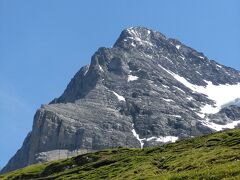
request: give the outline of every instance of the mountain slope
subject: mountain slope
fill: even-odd
[[[187,137],[206,134],[227,128],[235,128],[240,121],[240,109],[238,101],[240,97],[240,75],[238,71],[208,59],[203,53],[198,52],[176,40],[167,38],[158,32],[141,27],[135,27],[124,30],[112,48],[100,48],[92,57],[91,64],[82,68],[73,78],[62,95],[47,105],[43,105],[35,114],[32,130],[25,140],[22,147],[1,171],[6,172],[32,164],[71,156],[112,147],[122,146],[131,148],[153,146],[175,141]]]
[[[48,163],[35,165],[0,176],[1,179],[29,179],[33,178],[46,179],[125,179],[235,179],[240,179],[240,130],[236,129],[195,138],[191,138],[174,143],[165,145],[158,147],[139,149],[118,148],[114,149],[110,149],[78,156],[70,159],[56,161]]]

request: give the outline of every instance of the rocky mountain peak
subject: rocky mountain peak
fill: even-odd
[[[114,45],[114,47],[131,48],[142,46],[157,46],[158,42],[161,41],[165,41],[167,40],[165,36],[164,35],[160,33],[149,29],[144,27],[131,27],[126,29],[121,32],[120,36]]]
[[[9,162],[3,170],[5,172],[31,164],[70,156],[111,147],[121,146],[142,148],[148,146],[158,145],[187,137],[195,136],[209,133],[227,128],[235,128],[240,122],[239,94],[240,90],[240,72],[231,68],[227,67],[207,58],[204,54],[193,49],[175,39],[167,38],[160,33],[143,27],[132,27],[122,31],[113,48],[99,48],[96,53],[92,56],[90,65],[82,67],[71,80],[63,94],[58,98],[54,99],[51,103],[43,106],[37,111],[34,119],[32,132],[27,137],[22,147]]]

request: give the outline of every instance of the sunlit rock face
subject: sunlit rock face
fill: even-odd
[[[47,105],[43,105],[35,114],[32,130],[25,140],[22,147],[9,162],[1,172],[5,172],[26,166],[30,164],[68,157],[74,155],[116,146],[137,147],[156,146],[164,143],[173,142],[186,137],[196,136],[238,126],[240,122],[240,109],[239,105],[240,91],[240,75],[238,71],[208,59],[205,55],[183,44],[177,40],[168,38],[158,32],[143,27],[133,27],[124,30],[112,48],[100,48],[92,57],[90,65],[81,68],[73,78],[62,95]]]

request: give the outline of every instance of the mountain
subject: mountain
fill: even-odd
[[[32,130],[27,136],[22,146],[3,169],[2,172],[6,172],[27,166],[35,163],[49,161],[112,147],[122,146],[132,148],[154,146],[169,142],[173,142],[188,137],[202,135],[229,128],[235,128],[240,122],[240,109],[239,105],[240,91],[240,72],[232,68],[227,67],[209,59],[203,54],[183,44],[177,40],[169,38],[158,32],[142,27],[133,27],[123,30],[112,48],[99,48],[96,53],[92,56],[90,65],[81,68],[73,78],[62,95],[47,105],[43,105],[35,114]]]
[[[240,179],[240,129],[230,130],[196,138],[189,138],[178,142],[157,147],[149,147],[142,149],[119,148],[103,150],[98,152],[81,155],[68,159],[55,161],[47,163],[34,165],[12,172],[0,176],[0,179],[56,179],[115,179],[119,180],[124,179],[156,179],[160,180],[173,179],[182,179],[186,180],[199,179]]]

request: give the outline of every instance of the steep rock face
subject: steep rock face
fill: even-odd
[[[219,64],[193,49],[176,40],[167,38],[159,32],[140,27],[135,27],[124,30],[112,48],[101,48],[93,55],[90,65],[82,68],[73,78],[62,95],[54,100],[48,105],[42,106],[36,113],[33,124],[32,132],[28,135],[21,148],[4,168],[2,172],[10,171],[31,164],[71,156],[76,154],[118,146],[136,147],[153,146],[168,142],[172,142],[185,137],[201,135],[226,128],[233,128],[238,125],[240,118],[240,110],[238,101],[240,96],[235,92],[240,92],[240,76],[239,71]]]

